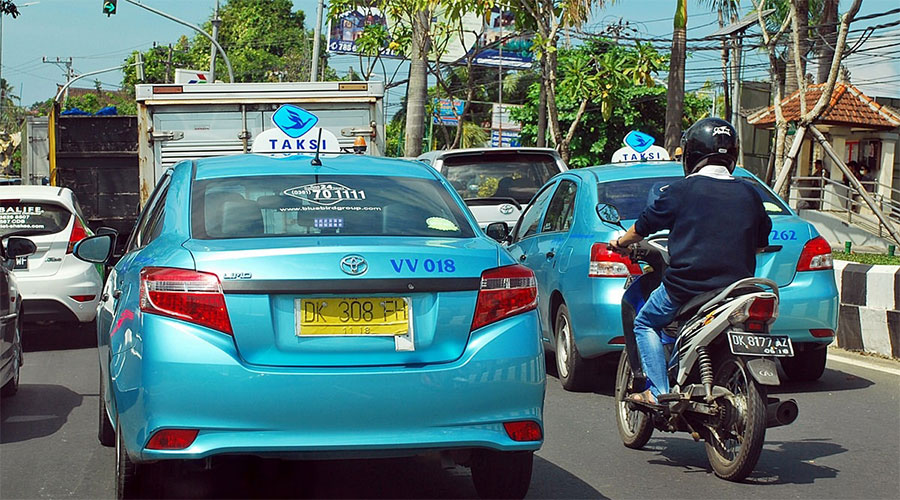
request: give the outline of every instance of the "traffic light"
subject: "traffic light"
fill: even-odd
[[[111,15],[116,14],[117,6],[117,0],[103,0],[103,11],[108,17]]]

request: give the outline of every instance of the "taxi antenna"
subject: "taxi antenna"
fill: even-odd
[[[323,129],[319,128],[318,135],[317,143],[317,147],[315,157],[311,161],[311,166],[322,166],[322,163],[319,157],[321,144],[322,130]]]

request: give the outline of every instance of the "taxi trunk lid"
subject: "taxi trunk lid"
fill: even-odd
[[[757,263],[756,276],[768,278],[776,282],[780,288],[786,286],[793,281],[800,256],[806,243],[815,236],[811,233],[810,224],[796,216],[780,215],[772,215],[773,228],[769,236],[769,249],[757,255]]]
[[[437,363],[455,360],[463,353],[468,340],[482,271],[498,266],[498,247],[480,239],[436,239],[404,237],[338,237],[328,236],[259,240],[245,239],[212,241],[190,240],[184,246],[193,253],[198,271],[216,273],[222,282],[229,316],[240,356],[250,364],[270,366],[369,366]]]

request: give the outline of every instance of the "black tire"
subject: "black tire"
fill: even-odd
[[[624,445],[629,448],[640,449],[649,441],[653,431],[651,416],[640,410],[631,409],[625,399],[628,394],[633,376],[627,354],[623,351],[620,357],[616,376],[615,395],[616,422],[619,433]]]
[[[471,466],[471,472],[474,485],[480,498],[513,499],[520,499],[525,497],[530,486],[533,463],[533,451],[525,451],[505,452],[490,450],[480,450],[475,453]]]
[[[98,424],[98,439],[101,445],[107,447],[113,447],[116,443],[116,433],[108,415],[104,398],[105,387],[103,374],[101,369],[99,385]]]
[[[789,379],[793,381],[801,381],[806,382],[818,380],[823,374],[825,369],[827,353],[827,348],[815,348],[796,352],[793,357],[785,358],[780,359],[783,370]]]
[[[13,359],[11,360],[12,366],[12,378],[0,388],[0,397],[9,397],[15,395],[18,391],[20,379],[20,371],[23,359],[23,352],[21,340],[21,335],[23,323],[21,313],[21,311],[18,320],[17,318],[13,341]]]
[[[116,498],[120,500],[124,499],[141,498],[141,493],[139,471],[139,466],[131,461],[124,446],[121,428],[118,424],[116,430],[116,440],[115,444],[116,460]]]
[[[585,390],[596,374],[597,369],[595,361],[582,358],[576,346],[569,312],[565,304],[559,307],[554,321],[555,355],[558,376],[563,388],[569,391],[581,391]]]
[[[706,443],[706,450],[709,462],[717,476],[730,481],[741,481],[752,472],[759,458],[765,438],[766,422],[766,388],[755,381],[747,369],[743,358],[728,356],[715,368],[715,384],[727,388],[735,395],[734,403],[729,408],[726,429],[711,430]]]

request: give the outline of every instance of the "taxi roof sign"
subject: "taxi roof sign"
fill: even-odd
[[[624,145],[629,147],[639,153],[643,153],[644,152],[654,145],[655,141],[654,137],[648,134],[636,130],[632,130],[627,134],[623,140]]]
[[[655,140],[653,136],[636,130],[632,130],[627,134],[623,140],[624,146],[615,152],[611,160],[612,163],[657,161],[671,160],[668,152],[663,148],[654,144]]]
[[[288,156],[296,154],[336,153],[342,152],[338,140],[334,133],[326,129],[314,126],[318,123],[318,117],[312,113],[295,105],[285,104],[278,108],[272,117],[272,122],[276,127],[262,131],[253,140],[251,152],[276,156]]]

